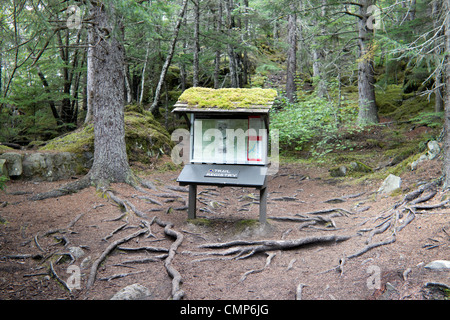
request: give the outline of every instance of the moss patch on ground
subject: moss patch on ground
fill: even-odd
[[[221,109],[250,108],[253,106],[266,105],[274,101],[277,96],[277,91],[272,89],[268,89],[254,88],[250,89],[240,88],[234,88],[214,89],[198,87],[195,87],[185,90],[179,98],[179,102],[188,104],[190,106],[195,106],[200,108],[213,107]]]
[[[1,145],[0,146],[0,153],[9,151],[14,150],[14,149],[7,146]]]
[[[434,105],[434,96],[430,99],[426,96],[415,95],[415,93],[404,93],[404,88],[400,85],[389,85],[384,89],[376,90],[376,102],[381,116],[391,118],[395,120],[402,121],[408,120],[422,112],[429,112],[433,111]]]

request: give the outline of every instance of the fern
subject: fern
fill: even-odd
[[[444,112],[424,112],[419,114],[411,119],[412,123],[419,125],[427,126],[431,128],[438,128],[442,126],[444,117]]]
[[[6,186],[6,182],[10,180],[6,177],[7,176],[1,175],[0,178],[0,190],[5,190]]]

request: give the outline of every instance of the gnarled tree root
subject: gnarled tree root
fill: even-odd
[[[154,219],[154,220],[159,226],[164,227],[164,233],[168,236],[172,237],[176,240],[172,244],[169,249],[169,254],[165,260],[164,265],[168,273],[172,278],[172,298],[175,300],[179,300],[183,298],[185,294],[183,290],[180,289],[180,284],[182,281],[181,274],[173,267],[172,262],[175,256],[176,251],[183,241],[183,234],[172,229],[173,225],[174,224],[162,221],[158,218]]]
[[[208,248],[212,249],[217,248],[230,248],[224,251],[200,253],[190,253],[194,255],[218,255],[223,256],[236,254],[235,259],[245,259],[257,253],[276,250],[285,250],[294,249],[306,245],[320,243],[334,242],[345,241],[351,238],[350,236],[344,236],[330,235],[328,236],[324,236],[310,237],[291,240],[269,240],[251,241],[239,240],[223,243],[214,243],[201,245],[200,248]]]
[[[51,198],[55,198],[75,193],[91,186],[101,189],[105,189],[109,186],[110,182],[103,179],[95,179],[90,172],[80,179],[73,182],[68,183],[56,189],[51,190],[47,192],[36,194],[29,198],[29,200],[34,201],[44,200]],[[146,191],[140,187],[151,189],[155,189],[154,185],[150,182],[145,180],[138,177],[130,171],[128,178],[124,182],[130,185],[140,191],[144,192]]]
[[[95,281],[98,267],[104,260],[115,248],[121,244],[126,242],[139,236],[142,235],[148,231],[147,229],[142,229],[130,235],[129,235],[110,244],[96,260],[92,265],[90,270],[90,274],[88,279],[87,286],[88,289],[91,288]]]
[[[36,194],[29,198],[29,200],[34,201],[44,200],[51,198],[55,198],[75,193],[90,186],[91,186],[91,180],[89,175],[87,175],[82,178],[78,180],[64,185],[59,188],[47,192]]]

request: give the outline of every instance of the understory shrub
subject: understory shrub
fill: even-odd
[[[288,151],[299,151],[307,149],[312,152],[313,156],[320,156],[337,149],[341,149],[352,148],[340,137],[344,131],[358,129],[352,125],[355,121],[357,114],[357,107],[349,101],[345,100],[341,101],[340,107],[335,103],[311,93],[300,98],[297,103],[289,103],[285,98],[281,98],[281,107],[271,111],[271,129],[279,129],[280,149]]]

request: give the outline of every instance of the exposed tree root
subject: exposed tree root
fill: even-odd
[[[228,250],[222,251],[204,252],[198,253],[186,252],[195,255],[218,255],[220,256],[235,255],[233,259],[245,259],[261,252],[277,250],[288,250],[311,244],[334,242],[345,241],[351,238],[350,236],[343,236],[331,235],[329,236],[322,236],[302,238],[293,240],[265,240],[253,241],[239,240],[223,243],[214,243],[201,245],[200,248],[207,248],[211,249],[218,248],[229,248]]]
[[[71,288],[67,285],[67,283],[60,278],[57,274],[53,267],[53,265],[51,261],[50,263],[50,275],[58,281],[64,288],[70,292],[72,292]]]
[[[185,293],[180,288],[180,284],[182,280],[181,275],[177,270],[173,267],[172,262],[175,256],[176,251],[181,244],[184,238],[182,233],[176,231],[172,228],[173,224],[166,222],[162,221],[158,218],[154,219],[154,220],[159,226],[164,227],[164,233],[169,236],[174,238],[175,240],[170,247],[168,256],[165,260],[164,264],[166,269],[168,273],[172,278],[172,298],[175,300],[179,300],[183,298]]]
[[[89,289],[94,284],[97,272],[97,270],[99,266],[108,255],[109,254],[118,246],[123,243],[128,242],[128,241],[146,233],[148,229],[142,229],[130,235],[129,235],[110,244],[91,266],[90,273],[87,284],[87,288]]]
[[[95,179],[90,172],[80,179],[63,185],[61,187],[42,193],[34,195],[28,199],[32,201],[36,201],[59,197],[75,193],[80,191],[91,186],[95,186],[97,188],[106,190],[110,184],[110,181],[100,180]],[[150,182],[146,180],[140,178],[130,171],[129,176],[125,182],[140,191],[145,193],[146,191],[140,187],[156,190],[155,186]]]
[[[265,270],[270,264],[276,253],[269,253],[265,264],[263,268],[251,270],[244,273],[245,274],[241,277],[240,282],[241,282],[245,281],[248,275],[256,273],[259,273]]]
[[[359,256],[365,253],[374,248],[385,245],[393,243],[396,239],[395,236],[391,236],[391,237],[383,241],[378,242],[369,244],[359,251],[346,257],[348,259],[354,258]]]
[[[299,283],[296,289],[296,300],[302,300],[302,291],[303,287],[305,287],[308,285],[301,283]]]
[[[172,279],[172,289],[171,291],[172,299],[177,300],[182,299],[184,295],[184,291],[180,289],[180,284],[182,280],[180,273],[173,267],[172,262],[175,256],[176,251],[183,241],[183,234],[172,229],[174,224],[162,221],[158,218],[154,217],[150,223],[148,221],[142,220],[143,224],[147,226],[147,229],[150,235],[152,235],[150,228],[154,221],[155,223],[164,228],[164,233],[168,236],[174,238],[175,240],[170,247],[168,251],[168,254],[164,261],[165,268],[169,275]],[[123,200],[110,191],[107,191],[107,195],[114,201],[124,208],[128,212],[130,208],[138,217],[145,219],[149,219],[146,213],[143,212],[136,208],[132,203],[127,200]],[[166,195],[169,197],[179,197],[176,195]],[[162,197],[166,196],[163,193]]]
[[[347,256],[346,259],[350,259],[360,256],[365,253],[374,248],[394,243],[396,239],[397,234],[415,219],[416,209],[433,209],[445,206],[450,200],[442,202],[436,205],[416,205],[419,203],[423,203],[432,199],[437,193],[436,189],[440,182],[438,181],[434,181],[423,185],[404,196],[401,202],[395,204],[392,208],[375,219],[375,221],[382,220],[382,222],[375,226],[370,232],[366,242],[366,246],[360,250]],[[389,231],[389,236],[384,240],[372,243],[372,239],[376,235],[385,233]],[[423,195],[425,192],[429,192],[427,194]]]
[[[64,185],[59,188],[47,192],[36,194],[29,198],[29,200],[34,201],[44,200],[51,198],[55,198],[75,193],[91,186],[91,179],[89,174],[78,180]]]

